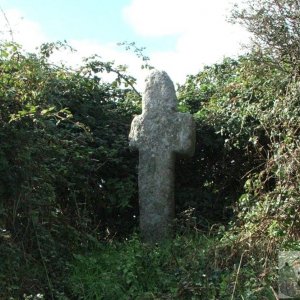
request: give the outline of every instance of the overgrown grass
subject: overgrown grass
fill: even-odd
[[[151,246],[142,243],[136,235],[123,242],[113,242],[103,245],[89,253],[75,255],[73,263],[71,267],[70,288],[78,299],[254,299],[276,299],[270,280],[275,278],[274,274],[263,278],[258,276],[264,268],[256,258],[247,258],[242,256],[230,257],[230,253],[221,243],[219,238],[197,233],[177,237],[160,245]]]

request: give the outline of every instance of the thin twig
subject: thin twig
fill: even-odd
[[[233,292],[231,298],[231,300],[235,299],[234,298],[234,296],[238,280],[238,278],[242,262],[242,261],[244,254],[249,250],[246,250],[242,253],[238,268],[235,281],[234,286]]]
[[[38,236],[34,222],[32,220],[33,228],[34,226],[34,231],[36,236],[37,244],[40,256],[42,260],[42,262],[46,276],[49,288],[51,295],[51,299],[54,300],[53,289],[52,283],[49,277],[49,274],[48,269],[46,265],[44,257],[42,253]]]
[[[279,300],[279,298],[277,294],[273,288],[272,286],[270,287],[273,293],[276,300]]]
[[[1,6],[0,5],[0,10],[4,18],[9,29],[8,31],[10,35],[12,43],[13,41],[14,43],[14,40],[13,31],[9,21],[5,12]]]

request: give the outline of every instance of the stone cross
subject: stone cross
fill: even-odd
[[[172,223],[174,216],[174,181],[175,153],[193,156],[195,144],[195,127],[193,119],[191,115],[187,113],[180,113],[176,111],[177,103],[177,99],[173,83],[165,71],[153,71],[147,79],[145,90],[142,102],[142,114],[135,117],[132,122],[129,137],[129,146],[139,150],[139,169],[138,173],[140,218],[140,227],[142,236],[146,242],[158,242],[169,237]]]

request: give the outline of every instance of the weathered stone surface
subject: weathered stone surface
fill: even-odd
[[[142,235],[147,242],[157,242],[167,238],[170,234],[171,225],[174,217],[174,176],[175,154],[193,155],[195,142],[195,125],[191,115],[187,113],[180,113],[176,111],[177,101],[175,90],[172,82],[166,72],[162,71],[153,71],[147,79],[142,105],[143,110],[141,115],[135,117],[132,122],[129,136],[130,146],[139,150],[139,174],[138,181],[139,185],[140,227]]]

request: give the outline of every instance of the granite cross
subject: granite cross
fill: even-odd
[[[139,169],[138,173],[140,220],[140,227],[142,236],[146,242],[158,242],[170,236],[171,225],[174,217],[174,179],[175,153],[187,155],[193,155],[195,143],[195,127],[193,119],[191,115],[187,113],[180,113],[176,111],[177,105],[177,99],[173,83],[165,71],[153,71],[147,79],[146,84],[145,91],[142,102],[142,114],[135,117],[132,122],[129,137],[129,146],[139,150]]]

